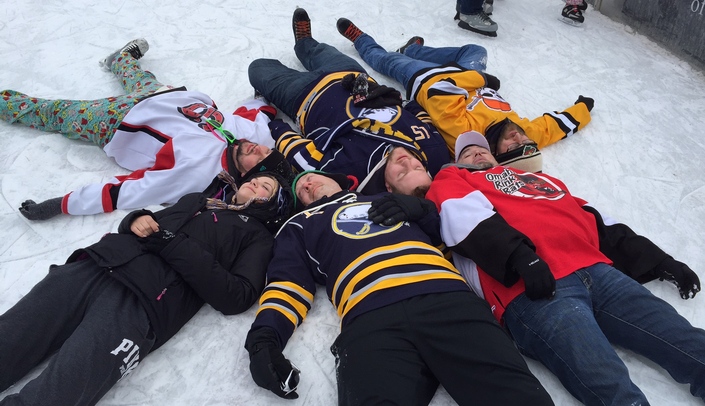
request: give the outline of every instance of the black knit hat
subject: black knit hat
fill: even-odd
[[[230,174],[235,178],[238,185],[243,183],[254,174],[265,171],[277,173],[279,175],[289,184],[293,181],[294,175],[291,166],[284,156],[278,151],[273,149],[270,154],[266,157],[254,167],[241,176],[236,169],[233,158],[232,146],[229,147],[227,156],[229,169]]]
[[[485,136],[489,144],[492,155],[496,155],[497,145],[499,141],[502,131],[506,125],[513,122],[508,118],[504,119],[494,123],[487,127],[485,131]]]
[[[330,173],[318,170],[308,170],[298,174],[291,183],[291,191],[293,195],[294,205],[294,209],[297,211],[304,209],[296,194],[296,186],[299,180],[305,175],[311,173],[322,175],[334,180],[341,188],[343,190],[354,190],[357,186],[357,181],[354,177],[339,173]]]
[[[240,183],[243,184],[255,178],[265,176],[275,178],[280,186],[277,190],[273,198],[265,202],[256,202],[247,207],[242,209],[242,213],[255,218],[264,224],[270,232],[275,233],[279,228],[293,213],[294,201],[289,182],[276,172],[263,171],[254,173]],[[231,197],[225,200],[230,201]]]

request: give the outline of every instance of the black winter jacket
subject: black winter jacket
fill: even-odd
[[[240,212],[228,210],[207,210],[205,196],[199,193],[183,196],[175,205],[155,213],[145,210],[134,211],[126,216],[119,226],[118,233],[107,234],[97,243],[74,252],[67,262],[72,262],[87,254],[103,269],[135,293],[145,308],[156,336],[155,349],[167,341],[200,309],[204,302],[226,315],[244,312],[255,303],[264,288],[266,269],[272,254],[273,237],[259,221]],[[152,215],[158,223],[161,230],[168,230],[177,234],[159,254],[148,252],[140,241],[130,230],[130,225],[136,218],[146,214]]]

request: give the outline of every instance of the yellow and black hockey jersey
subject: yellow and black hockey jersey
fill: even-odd
[[[591,118],[590,113],[584,103],[577,103],[561,112],[548,112],[535,119],[522,118],[513,110],[508,102],[500,96],[496,90],[486,87],[486,77],[479,71],[466,70],[454,64],[423,70],[417,73],[409,83],[409,96],[418,102],[429,114],[435,127],[440,131],[453,155],[456,138],[462,133],[473,130],[484,134],[489,126],[506,118],[521,126],[529,138],[536,142],[539,149],[572,135],[590,122]]]

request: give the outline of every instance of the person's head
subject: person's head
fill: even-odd
[[[273,150],[265,146],[245,140],[242,140],[233,146],[233,156],[235,167],[240,173],[242,175],[244,175],[271,154]]]
[[[279,227],[291,214],[294,204],[288,182],[277,173],[269,172],[259,172],[252,175],[243,182],[235,193],[228,199],[228,203],[234,206],[238,211],[255,218],[264,224],[270,231],[275,232]]]
[[[232,175],[238,185],[255,174],[264,171],[276,173],[282,177],[289,183],[293,180],[294,175],[290,165],[284,156],[279,151],[245,140],[241,140],[234,144],[230,147],[231,151],[228,157],[228,166],[232,169],[228,172]]]
[[[399,146],[392,149],[370,172],[370,173],[360,185],[360,192],[368,195],[380,193],[385,191],[390,192],[423,197],[429,189],[432,180],[430,175],[427,170],[423,160],[414,152],[404,147]]]
[[[331,173],[315,170],[303,172],[296,176],[292,184],[292,189],[297,207],[301,206],[306,207],[312,203],[326,197],[350,188],[350,180],[345,174]]]
[[[404,147],[395,147],[387,157],[387,162],[384,171],[384,178],[386,190],[390,192],[421,197],[424,197],[430,186],[432,180],[425,166],[417,156]]]
[[[486,129],[485,134],[493,156],[502,165],[530,172],[541,172],[542,168],[542,157],[541,153],[538,149],[536,143],[527,136],[523,128],[506,117],[505,119],[492,124]]]
[[[490,151],[490,146],[486,138],[481,134],[475,131],[468,131],[460,135],[456,140],[455,149],[456,159],[456,163],[460,164],[473,165],[482,169],[488,169],[498,165],[497,161]]]
[[[522,127],[506,118],[505,119],[491,125],[486,129],[485,133],[491,152],[494,156],[500,155],[521,147],[523,145],[535,143],[528,137]]]
[[[241,185],[233,197],[232,203],[240,205],[244,204],[253,199],[257,200],[268,201],[278,192],[280,185],[277,179],[273,176],[265,172],[262,172],[251,177]]]

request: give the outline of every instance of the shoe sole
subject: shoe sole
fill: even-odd
[[[458,23],[458,26],[463,29],[467,30],[483,35],[490,37],[497,37],[497,32],[495,31],[485,31],[474,28],[464,21],[460,20]]]

